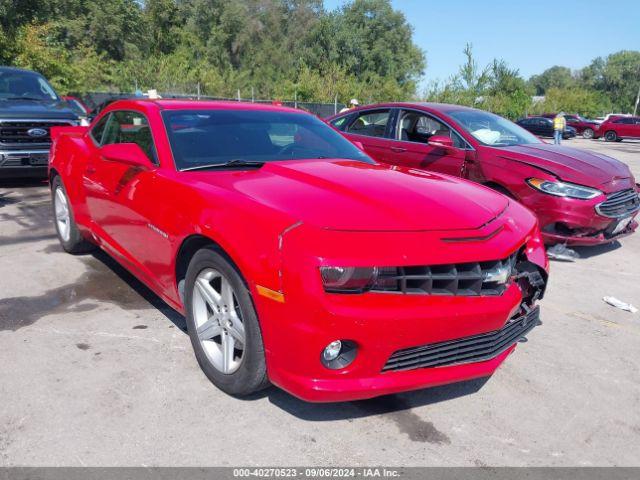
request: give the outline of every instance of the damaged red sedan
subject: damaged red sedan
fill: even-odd
[[[488,186],[517,200],[535,212],[538,218],[546,244],[592,245],[607,243],[633,233],[638,225],[635,218],[640,208],[640,191],[627,165],[603,154],[563,146],[549,145],[517,125],[499,116],[483,111],[455,105],[424,103],[393,103],[366,106],[331,118],[329,122],[349,139],[362,145],[367,153],[380,162],[460,176]]]
[[[196,358],[207,377],[224,392],[241,397],[272,383],[307,401],[345,401],[416,389],[491,375],[539,320],[539,301],[546,287],[548,264],[535,217],[525,208],[490,189],[445,175],[378,164],[339,134],[311,114],[281,107],[235,103],[132,100],[113,103],[88,127],[55,128],[50,167],[54,218],[59,240],[66,251],[77,254],[100,246],[185,317]]]

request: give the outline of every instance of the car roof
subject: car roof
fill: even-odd
[[[0,66],[0,72],[15,72],[31,74],[42,76],[40,73],[32,70],[18,68],[14,67],[6,66]]]
[[[119,99],[112,102],[108,107],[108,111],[138,106],[146,110],[150,109],[169,110],[247,110],[292,112],[304,114],[308,112],[293,108],[261,103],[240,102],[234,101],[203,100],[163,99],[128,98],[130,99]]]
[[[414,108],[419,108],[421,107],[445,113],[451,111],[468,110],[472,111],[477,109],[470,107],[460,105],[452,104],[428,102],[388,102],[386,103],[381,103],[364,105],[355,110],[379,107]]]

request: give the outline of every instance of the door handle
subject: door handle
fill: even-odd
[[[391,147],[391,150],[396,153],[399,153],[406,152],[407,149],[402,147]]]
[[[86,168],[86,173],[89,174],[94,174],[96,171],[96,167],[92,164],[88,164]]]

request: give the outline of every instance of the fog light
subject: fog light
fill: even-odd
[[[356,356],[357,350],[356,344],[352,341],[348,340],[335,340],[328,344],[323,350],[320,357],[321,363],[327,368],[334,370],[345,368],[353,362]]]
[[[323,357],[325,361],[329,362],[335,360],[339,355],[342,349],[342,342],[339,340],[337,340],[332,342],[326,346],[323,352]]]

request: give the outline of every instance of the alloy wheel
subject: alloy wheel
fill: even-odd
[[[55,192],[54,206],[56,222],[60,236],[64,242],[70,241],[71,221],[68,202],[65,194],[62,188],[58,186]]]
[[[196,278],[193,290],[193,316],[198,339],[208,359],[217,370],[225,374],[233,374],[240,366],[243,359],[246,341],[246,337],[242,315],[233,287],[229,281],[222,273],[215,269],[208,268],[201,271]]]

